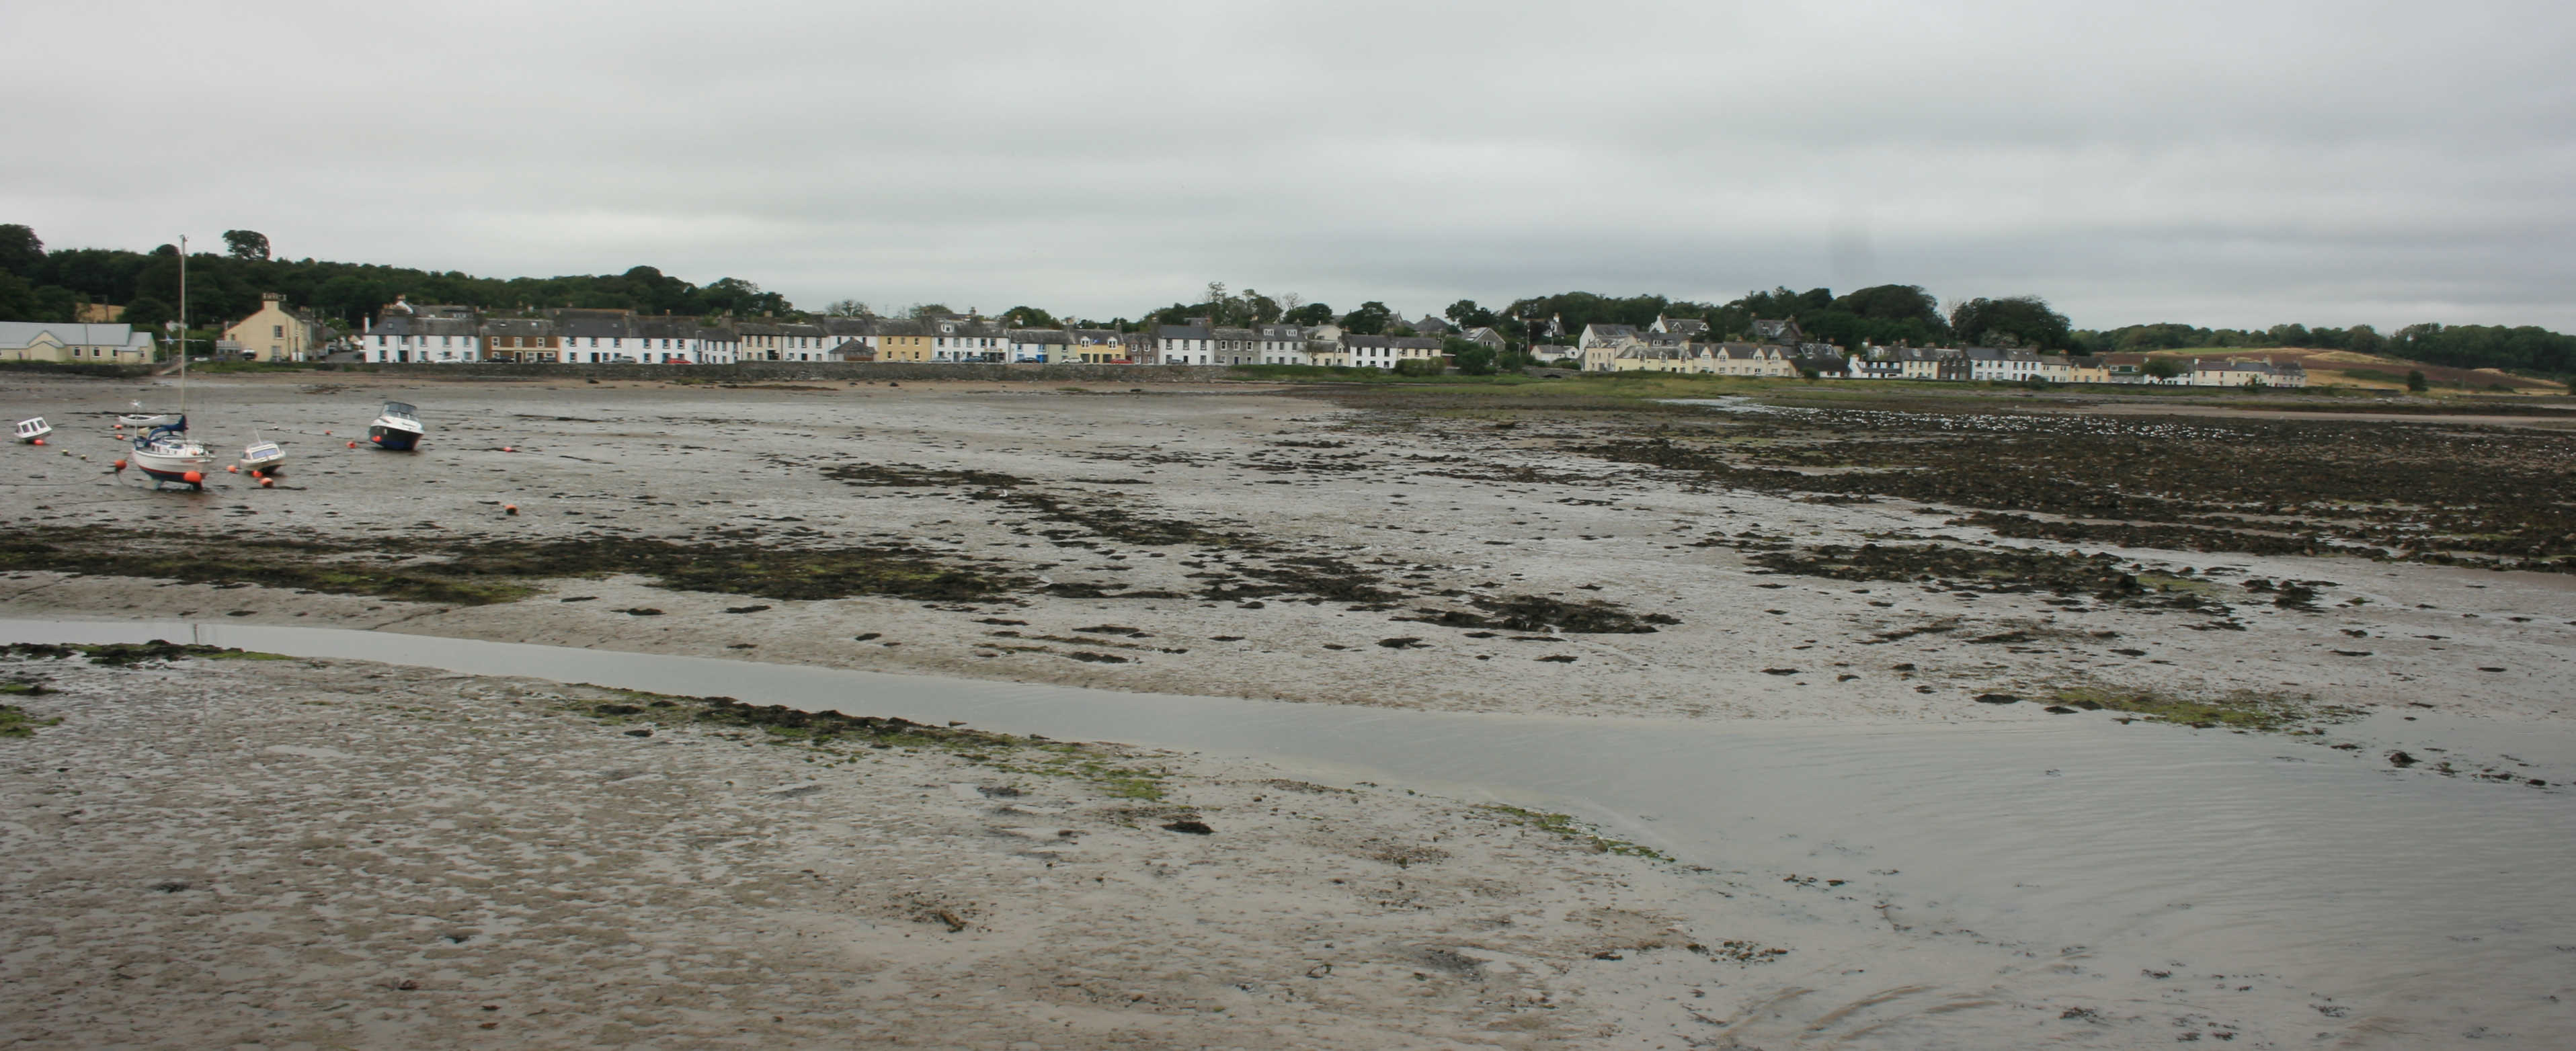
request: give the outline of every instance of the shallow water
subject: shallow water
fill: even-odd
[[[2258,975],[2319,995],[2429,1022],[2466,1011],[2519,1021],[2523,1035],[2564,1029],[2567,1014],[2545,998],[2576,986],[2576,918],[2566,909],[2576,872],[2576,798],[2564,792],[2390,768],[2383,744],[2339,752],[2305,739],[2112,722],[2104,712],[2012,725],[1875,725],[1659,721],[1442,713],[1114,692],[338,630],[241,625],[0,620],[0,640],[70,642],[169,640],[581,682],[930,721],[963,720],[984,729],[1253,756],[1334,776],[1571,811],[1696,864],[1775,881],[1787,873],[1851,881],[1840,893],[1887,906],[1888,921],[1925,934],[1963,932],[2041,956],[2084,945],[2094,966]],[[2576,770],[2576,736],[2565,725],[2379,716],[2328,738],[2505,752],[2526,763],[2523,775],[2563,784]]]

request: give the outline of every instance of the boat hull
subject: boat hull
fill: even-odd
[[[407,452],[415,449],[421,437],[419,432],[377,424],[369,428],[369,441],[378,448],[388,451]]]
[[[128,455],[132,464],[155,482],[165,482],[191,485],[202,489],[202,481],[212,462],[212,457],[202,451],[189,454],[175,454],[163,452],[149,452],[139,449]],[[191,473],[198,474],[198,481],[191,481],[185,476]]]

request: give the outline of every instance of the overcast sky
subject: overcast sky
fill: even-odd
[[[51,247],[136,247],[245,227],[269,234],[280,254],[511,276],[618,272],[642,262],[699,283],[737,275],[815,309],[838,297],[1117,316],[1192,297],[1210,279],[1348,308],[1374,298],[1411,313],[1573,289],[1725,301],[1753,288],[1920,283],[1947,300],[2037,292],[2089,328],[2172,319],[2215,325],[2477,322],[2576,327],[2576,15],[2566,3],[2178,2],[1294,2],[583,3],[31,2],[0,4],[0,33],[19,60],[0,66],[0,221],[31,224]]]

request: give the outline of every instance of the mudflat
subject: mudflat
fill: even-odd
[[[2472,710],[2556,717],[2576,690],[2570,620],[2571,551],[2570,436],[2449,424],[2152,420],[2024,414],[2000,398],[1973,411],[1907,412],[1871,407],[1746,415],[1636,398],[1484,391],[822,384],[797,389],[260,379],[196,384],[200,435],[278,438],[294,459],[273,490],[224,474],[206,494],[150,493],[115,472],[106,415],[139,395],[121,385],[23,383],[9,398],[48,410],[65,432],[51,449],[13,448],[2,600],[23,615],[216,617],[1175,693],[1457,710],[1893,721],[2042,719],[2039,707],[1978,704],[1979,695],[2149,692],[2180,698],[2264,697],[2365,706],[2427,701]],[[345,446],[385,397],[420,403],[433,431],[424,452],[401,455]]]
[[[11,448],[0,611],[15,617],[174,619],[315,626],[1137,691],[1473,713],[1914,725],[2114,720],[2276,736],[2287,753],[2539,797],[2563,788],[2507,747],[2428,751],[2399,713],[2559,730],[2576,683],[2570,436],[2469,422],[2132,417],[1999,397],[1822,401],[1760,385],[1292,386],[826,382],[743,389],[655,383],[453,382],[320,374],[195,382],[191,421],[215,443],[279,440],[291,461],[272,489],[220,475],[206,493],[154,492],[114,470],[113,413],[166,387],[10,377],[0,400],[56,422],[54,446]],[[1049,742],[746,719],[722,703],[370,665],[167,654],[127,665],[25,653],[8,672],[57,692],[12,701],[47,725],[1,743],[31,843],[16,880],[47,891],[11,973],[42,982],[116,943],[162,944],[175,1004],[228,1004],[231,1036],[396,1046],[411,1029],[518,1046],[832,1042],[834,1027],[896,1044],[1351,1046],[1918,1046],[2046,1039],[2074,1046],[2162,1046],[2180,1034],[2397,1046],[2461,1004],[2327,1003],[2263,980],[2215,1000],[1960,931],[1922,931],[1812,876],[1627,849],[1618,831],[1238,760],[1119,748],[1069,760]],[[110,1018],[136,1043],[195,1047],[117,979],[62,981],[9,1025],[54,1040]],[[263,924],[305,924],[248,970],[304,999],[239,999],[217,948]],[[418,404],[431,436],[415,455],[347,447],[383,399]],[[2506,1044],[2576,1029],[2515,1006]],[[68,812],[115,780],[114,833]],[[2331,731],[2374,716],[2386,735],[2361,748]],[[222,816],[182,803],[191,791],[237,800]]]

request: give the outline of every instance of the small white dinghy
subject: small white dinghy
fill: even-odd
[[[286,458],[277,443],[262,438],[247,446],[239,465],[243,471],[255,477],[274,476],[280,473]]]
[[[52,433],[53,429],[42,417],[37,417],[15,423],[15,437],[18,442],[26,444],[45,445],[44,438]]]

